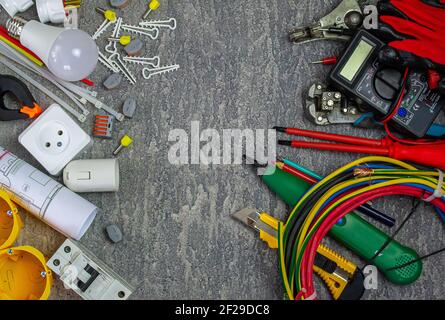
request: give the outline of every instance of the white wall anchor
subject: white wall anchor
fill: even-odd
[[[117,16],[116,15],[113,11],[109,10],[105,10],[101,8],[96,8],[96,11],[103,14],[105,18],[105,19],[95,32],[92,37],[95,41],[96,40],[112,25],[115,24],[117,20]]]
[[[121,28],[125,31],[133,33],[140,35],[144,35],[154,40],[158,38],[159,34],[159,29],[157,28],[152,28],[137,26],[125,24],[122,24]]]
[[[168,65],[170,66],[166,66],[154,68],[145,68],[142,70],[142,74],[145,79],[149,80],[152,76],[170,72],[178,70],[180,66],[178,65]]]
[[[167,28],[171,30],[175,30],[177,26],[177,23],[175,18],[171,18],[168,20],[161,20],[147,21],[143,21],[138,24],[143,27],[162,28]]]
[[[126,56],[122,59],[126,62],[143,65],[150,65],[155,68],[159,67],[160,65],[160,60],[159,56],[149,57],[140,57]]]

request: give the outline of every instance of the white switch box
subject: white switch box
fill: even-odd
[[[19,137],[19,141],[50,174],[55,175],[59,175],[63,168],[91,142],[91,138],[58,104],[53,104],[42,113]]]

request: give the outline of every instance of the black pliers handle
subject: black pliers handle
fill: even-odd
[[[40,107],[36,102],[28,88],[22,81],[12,76],[6,75],[0,75],[0,121],[7,121],[25,119],[35,118],[42,113],[42,109]],[[22,107],[19,109],[11,109],[6,107],[4,101],[4,96],[9,93],[13,95],[18,101]]]

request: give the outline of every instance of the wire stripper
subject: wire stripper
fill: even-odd
[[[7,75],[0,75],[0,121],[7,121],[24,119],[35,118],[42,113],[42,109],[40,107],[36,102],[28,88],[22,81],[14,77]],[[12,94],[18,101],[22,106],[20,109],[11,109],[6,107],[4,101],[4,96],[9,93]]]
[[[317,251],[317,255],[315,260],[314,271],[326,284],[332,296],[336,300],[359,300],[362,296],[364,292],[364,277],[360,269],[354,264],[332,250],[320,244]],[[246,208],[232,214],[232,217],[242,222],[252,228],[258,231],[260,235],[260,239],[266,242],[270,248],[275,249],[279,248],[277,239],[278,227],[280,221],[266,213],[250,208]]]

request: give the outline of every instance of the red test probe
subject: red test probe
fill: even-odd
[[[381,139],[374,139],[362,138],[344,135],[332,134],[295,128],[274,127],[275,130],[292,135],[305,137],[328,141],[331,142],[312,142],[297,140],[279,140],[277,144],[282,145],[290,146],[294,148],[315,149],[322,150],[357,153],[370,154],[385,156],[400,160],[418,163],[418,164],[437,168],[445,170],[445,143],[438,142],[411,145],[395,141],[388,137]]]
[[[327,57],[322,59],[323,60],[311,62],[313,64],[333,65],[337,63],[337,57],[335,56],[331,56]]]
[[[278,161],[276,163],[277,168],[284,171],[289,173],[311,184],[315,184],[318,183],[318,180],[286,164],[278,159],[277,158]]]

